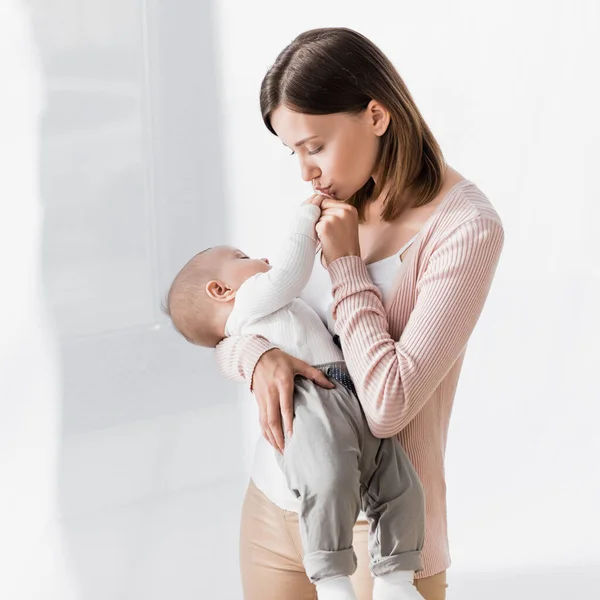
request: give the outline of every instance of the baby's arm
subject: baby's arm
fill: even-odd
[[[320,207],[314,204],[305,203],[298,209],[291,234],[286,240],[276,262],[269,271],[255,275],[246,281],[241,287],[236,296],[235,304],[236,322],[246,322],[260,318],[276,311],[290,302],[298,296],[309,280],[314,264],[317,241],[315,226],[320,216]]]

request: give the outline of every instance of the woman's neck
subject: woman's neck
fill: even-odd
[[[410,220],[413,213],[422,213],[427,214],[437,205],[451,187],[464,178],[450,166],[446,165],[444,171],[441,188],[435,198],[428,204],[418,207],[418,198],[415,192],[409,188],[400,201],[406,207],[394,220],[394,222],[406,219]],[[373,201],[365,207],[364,216],[365,220],[364,225],[373,226],[382,223],[381,217],[389,189],[386,189]]]

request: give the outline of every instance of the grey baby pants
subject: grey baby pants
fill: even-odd
[[[286,440],[284,453],[277,456],[290,488],[300,501],[299,524],[304,550],[304,565],[307,575],[313,583],[333,577],[352,574],[356,569],[356,556],[352,547],[353,527],[362,508],[370,524],[369,536],[370,570],[376,576],[399,570],[422,570],[421,553],[424,540],[424,493],[416,472],[397,439],[377,439],[370,431],[344,362],[315,365],[336,385],[330,390],[322,388],[306,378],[298,377],[295,382],[293,436]]]

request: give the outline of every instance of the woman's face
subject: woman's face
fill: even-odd
[[[338,200],[347,200],[365,184],[373,174],[378,156],[379,138],[385,131],[390,118],[379,111],[380,106],[373,101],[366,110],[357,115],[338,113],[323,115],[311,115],[293,111],[284,106],[280,106],[271,114],[271,125],[280,139],[299,159],[302,178],[306,181],[311,181],[316,191]],[[375,104],[375,112],[371,105]]]

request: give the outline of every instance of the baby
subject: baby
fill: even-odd
[[[272,267],[266,259],[251,259],[239,250],[226,246],[209,248],[193,257],[175,278],[168,295],[167,310],[176,329],[191,343],[213,348],[226,336],[258,333],[284,351],[320,369],[336,386],[327,390],[303,377],[295,380],[293,436],[286,435],[284,454],[276,453],[288,485],[300,502],[299,520],[306,574],[317,587],[319,600],[352,600],[355,596],[349,577],[356,570],[356,558],[352,546],[353,527],[362,507],[370,523],[370,569],[375,579],[373,600],[397,600],[421,598],[412,584],[414,572],[421,569],[421,552],[424,536],[424,499],[422,487],[411,463],[397,439],[378,439],[370,432],[340,350],[317,314],[298,296],[308,281],[314,264],[317,245],[315,226],[320,216],[321,196],[313,196],[299,208],[291,234],[285,243],[277,263]]]

